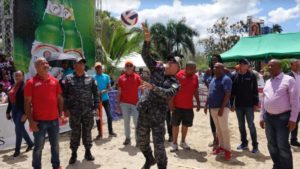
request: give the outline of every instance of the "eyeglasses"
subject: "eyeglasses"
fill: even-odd
[[[125,67],[133,67],[133,65],[132,64],[129,64],[125,65]]]

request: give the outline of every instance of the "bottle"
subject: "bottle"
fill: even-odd
[[[64,5],[63,20],[62,25],[64,33],[64,38],[63,49],[64,53],[69,54],[75,55],[75,56],[84,58],[83,50],[82,45],[82,40],[81,35],[77,28],[74,14],[71,2],[69,1],[71,0],[64,0]]]
[[[36,58],[41,57],[45,57],[47,61],[48,60],[54,60],[58,59],[59,55],[59,54],[63,52],[63,46],[64,36],[62,26],[63,11],[64,9],[62,2],[62,0],[48,0],[43,19],[35,31],[35,40],[32,47],[31,54],[32,56],[29,68],[29,72],[33,77],[36,73],[36,71],[34,66],[34,62]]]

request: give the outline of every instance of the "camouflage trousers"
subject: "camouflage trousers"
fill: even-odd
[[[69,122],[70,128],[72,129],[71,134],[70,143],[70,147],[72,151],[76,151],[78,148],[80,144],[80,139],[82,135],[83,146],[84,144],[85,148],[86,149],[91,149],[92,145],[92,138],[91,131],[93,127],[94,123],[94,116],[90,111],[90,113],[70,115]]]
[[[165,124],[164,120],[158,120],[151,116],[150,112],[140,112],[140,113],[137,124],[137,143],[140,149],[143,153],[148,152],[152,152],[150,145],[150,131],[152,131],[152,134],[154,146],[154,154],[158,167],[165,168],[167,165],[167,157],[165,148],[164,143],[165,128]],[[164,114],[163,112],[160,114]]]

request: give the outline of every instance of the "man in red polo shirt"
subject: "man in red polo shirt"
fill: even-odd
[[[44,146],[45,138],[47,132],[49,140],[51,147],[51,161],[53,169],[60,169],[59,150],[59,125],[58,118],[61,113],[63,105],[63,99],[61,95],[62,91],[58,80],[48,74],[49,69],[49,65],[45,58],[41,57],[35,61],[35,66],[37,73],[35,76],[26,83],[24,91],[25,101],[25,112],[28,118],[30,127],[32,129],[34,137],[34,145],[32,165],[34,169],[41,169],[42,167],[41,162],[42,150]]]
[[[139,87],[142,83],[142,81],[140,77],[137,73],[134,72],[134,66],[132,62],[128,60],[125,64],[125,73],[119,77],[118,84],[118,92],[117,103],[118,109],[122,112],[124,120],[125,140],[123,144],[127,145],[131,143],[130,138],[130,116],[132,116],[134,124],[136,128],[137,123],[138,115],[139,114],[136,108],[136,105],[138,101],[138,93]]]
[[[196,65],[193,61],[188,61],[185,69],[178,72],[176,76],[180,83],[180,89],[178,93],[174,98],[173,101],[170,106],[171,106],[171,110],[173,111],[172,118],[171,122],[173,127],[173,143],[171,152],[172,151],[176,151],[178,150],[178,146],[177,141],[179,130],[179,125],[182,124],[181,132],[182,132],[181,144],[179,145],[184,149],[190,149],[189,145],[185,141],[188,129],[188,127],[192,127],[194,115],[193,110],[193,97],[195,97],[197,102],[197,111],[201,110],[200,109],[200,103],[198,89],[199,84],[197,75],[195,74],[196,72]]]

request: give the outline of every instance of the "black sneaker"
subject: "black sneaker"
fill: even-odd
[[[300,147],[300,143],[297,141],[292,141],[291,144],[293,146]]]
[[[34,146],[35,145],[30,145],[30,147],[29,145],[25,151],[26,152],[28,152],[32,150]]]
[[[254,147],[251,152],[254,154],[258,153],[259,151],[260,150],[256,147]]]
[[[111,133],[109,133],[109,137],[117,137],[117,134],[113,132]]]
[[[13,157],[18,157],[20,155],[20,151],[15,151],[13,155]]]
[[[131,144],[130,138],[129,140],[127,137],[123,143],[123,145],[126,145]]]
[[[102,139],[103,138],[102,135],[97,135],[95,139],[98,140]]]
[[[238,150],[244,150],[248,149],[248,145],[244,145],[242,144],[238,146],[237,149]]]

